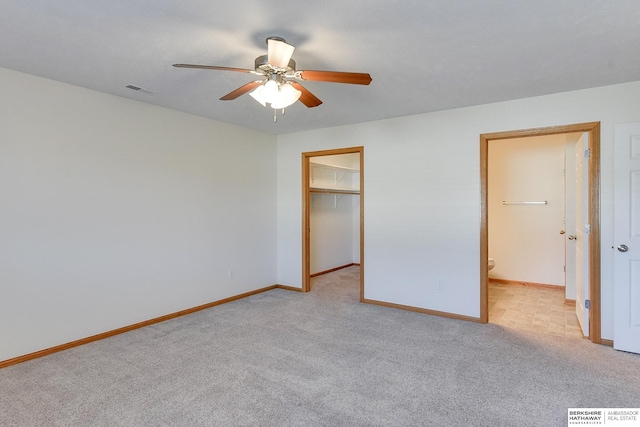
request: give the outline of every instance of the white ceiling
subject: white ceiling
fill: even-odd
[[[274,134],[281,134],[586,88],[640,80],[640,2],[636,0],[417,0],[392,2],[383,0],[264,1],[166,0],[1,0],[0,5],[0,66]],[[311,110],[298,102],[273,124],[272,109],[263,107],[246,94],[234,101],[219,101],[220,97],[256,77],[250,74],[173,68],[173,62],[251,68],[256,57],[266,53],[265,38],[279,35],[297,47],[293,57],[299,70],[317,70],[369,72],[374,81],[368,86],[306,81],[302,84],[325,103]],[[124,88],[128,83],[156,91],[156,95],[147,95]]]

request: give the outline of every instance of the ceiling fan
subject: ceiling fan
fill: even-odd
[[[281,109],[284,115],[284,109],[299,100],[306,106],[310,108],[321,105],[322,101],[301,85],[298,81],[315,81],[367,85],[373,80],[368,73],[343,72],[308,70],[296,70],[296,64],[292,57],[295,47],[287,42],[282,38],[273,36],[266,39],[268,50],[267,55],[258,56],[255,60],[254,70],[239,68],[205,65],[181,64],[173,64],[173,67],[230,71],[254,74],[260,76],[259,80],[252,81],[221,97],[220,100],[233,100],[248,92],[258,102],[264,106],[268,103],[274,110],[274,122],[276,118],[275,110]]]

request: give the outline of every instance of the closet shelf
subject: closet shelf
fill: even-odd
[[[357,195],[361,193],[357,190],[338,189],[322,188],[314,187],[310,187],[309,191],[312,193],[336,194],[352,194]]]
[[[326,169],[350,173],[359,173],[359,170],[357,169],[341,166],[321,163],[317,163],[310,160],[309,164],[311,168]]]

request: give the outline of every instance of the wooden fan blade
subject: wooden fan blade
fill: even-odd
[[[352,84],[369,85],[372,80],[371,76],[367,73],[340,72],[328,71],[306,70],[299,72],[300,77],[305,80],[314,81],[332,82],[341,83]]]
[[[322,104],[322,101],[305,88],[300,84],[296,82],[290,81],[289,83],[296,89],[302,92],[301,97],[300,95],[299,101],[303,103],[306,106],[310,108],[318,106]]]
[[[230,71],[250,73],[255,71],[254,70],[238,68],[227,67],[215,66],[204,65],[184,64],[173,64],[174,67],[184,68],[203,69],[215,70]]]
[[[263,83],[260,81],[254,81],[248,83],[221,97],[220,100],[233,100],[246,93],[252,90]]]

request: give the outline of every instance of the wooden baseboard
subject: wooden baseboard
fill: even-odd
[[[361,299],[361,302],[386,307],[405,310],[419,313],[432,315],[459,320],[469,321],[477,323],[483,323],[480,318],[439,311],[404,305],[369,299]]]
[[[311,278],[318,276],[336,271],[342,269],[350,267],[355,265],[359,265],[360,264],[351,263],[349,264],[348,264],[337,267],[323,271],[315,273],[310,275]]]
[[[574,299],[565,299],[565,305],[574,305],[576,304],[576,300]]]
[[[300,288],[289,286],[277,284],[276,283],[275,288],[280,289],[291,291],[300,292],[304,291]]]
[[[161,322],[227,303],[278,288],[288,290],[301,291],[301,289],[280,285],[273,285],[267,287],[251,291],[216,301],[176,312],[120,328],[98,334],[56,346],[6,360],[0,362],[0,369],[13,365],[46,356],[51,354],[96,341]]]
[[[532,287],[545,288],[559,290],[565,290],[565,286],[552,285],[532,282],[528,282],[512,280],[501,279],[493,278],[488,279],[489,282],[512,285],[516,285],[528,287]]]
[[[614,340],[602,339],[601,338],[600,343],[601,345],[613,347],[614,342],[612,341]]]

